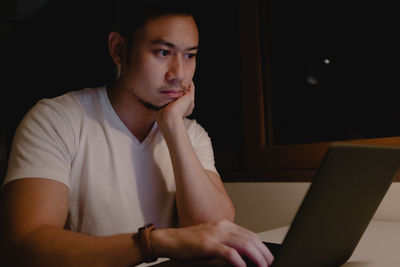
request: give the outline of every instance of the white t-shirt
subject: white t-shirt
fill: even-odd
[[[173,226],[175,215],[175,182],[168,148],[162,135],[155,124],[144,141],[140,143],[119,118],[110,103],[104,87],[73,91],[52,99],[44,99],[38,102],[27,114],[21,122],[15,134],[11,152],[8,170],[4,184],[17,179],[26,178],[48,178],[65,184],[69,189],[69,210],[67,227],[73,231],[100,236],[124,233],[136,232],[139,227],[151,222],[160,228]],[[185,119],[185,123],[190,140],[201,163],[204,168],[216,172],[211,142],[205,130],[193,120]]]

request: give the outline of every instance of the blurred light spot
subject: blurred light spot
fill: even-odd
[[[309,84],[314,85],[318,85],[319,83],[318,79],[316,77],[312,75],[308,75],[306,78],[306,80]]]

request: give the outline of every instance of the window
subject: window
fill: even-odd
[[[311,179],[329,145],[335,141],[340,141],[400,146],[400,126],[396,123],[400,113],[396,104],[395,92],[400,83],[396,76],[400,69],[396,64],[400,57],[399,29],[398,17],[394,16],[393,8],[382,2],[373,4],[339,3],[332,1],[300,1],[256,0],[246,1],[239,1],[239,18],[242,56],[241,61],[242,85],[244,93],[245,165],[243,171],[231,174],[232,180],[240,179],[270,181],[307,181]]]

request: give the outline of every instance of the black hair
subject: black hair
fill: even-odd
[[[128,48],[130,48],[133,42],[134,36],[137,30],[144,26],[148,19],[152,19],[171,14],[184,15],[188,15],[193,17],[197,23],[194,13],[195,9],[193,1],[173,0],[144,0],[140,1],[134,0],[119,0],[116,4],[114,23],[113,29],[112,30],[117,32],[123,36],[127,40]]]

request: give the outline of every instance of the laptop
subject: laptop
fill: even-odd
[[[338,142],[333,144],[327,151],[299,208],[284,239],[282,244],[263,242],[276,257],[271,267],[306,266],[310,267],[317,266],[339,266],[345,263],[351,256],[363,234],[400,168],[400,147],[389,147],[343,143]],[[253,266],[249,262],[248,266]]]

